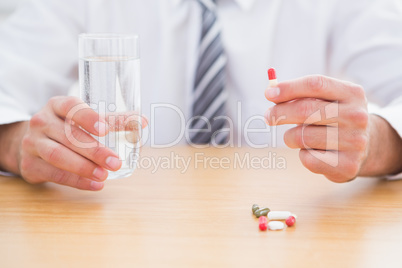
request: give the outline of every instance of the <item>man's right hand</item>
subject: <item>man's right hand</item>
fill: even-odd
[[[21,175],[27,182],[35,184],[45,182],[52,182],[73,187],[79,189],[97,191],[103,188],[103,182],[108,176],[107,170],[116,171],[121,168],[121,162],[118,157],[113,151],[98,143],[89,133],[98,136],[105,136],[108,132],[108,127],[105,120],[101,117],[80,99],[73,97],[53,97],[41,111],[34,115],[29,122],[21,122],[14,126],[6,127],[0,126],[0,143],[10,142],[9,150],[6,152],[0,149],[1,161],[0,166],[11,172]],[[78,144],[95,144],[88,148],[84,148]],[[76,107],[80,107],[75,113],[69,112]],[[13,146],[12,143],[18,143],[18,146]],[[4,160],[5,156],[9,160]]]

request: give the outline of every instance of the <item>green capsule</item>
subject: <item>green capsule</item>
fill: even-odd
[[[252,207],[252,209],[253,215],[255,212],[255,211],[259,209],[259,206],[256,204],[255,203]]]
[[[256,210],[258,211],[255,211],[254,215],[258,218],[262,215],[260,215],[260,210]]]
[[[257,218],[261,217],[262,216],[267,216],[270,211],[270,209],[268,208],[262,208],[257,210],[256,209],[255,213],[254,213]]]

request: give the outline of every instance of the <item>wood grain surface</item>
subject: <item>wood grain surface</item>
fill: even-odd
[[[81,191],[53,184],[30,185],[17,178],[0,177],[0,267],[402,267],[402,181],[391,181],[369,178],[359,178],[347,184],[337,184],[327,181],[323,176],[312,174],[301,165],[296,151],[239,148],[235,149],[213,149],[197,150],[186,147],[175,147],[168,149],[144,149],[139,167],[130,178],[108,181],[103,191],[95,193]],[[252,203],[268,206],[272,210],[288,210],[298,215],[296,226],[282,231],[259,232],[258,221],[251,213]],[[191,161],[187,170],[180,165],[181,160]]]

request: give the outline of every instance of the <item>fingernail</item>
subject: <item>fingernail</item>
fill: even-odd
[[[111,157],[111,156],[106,159],[106,163],[109,168],[113,170],[117,170],[119,169],[121,165],[121,161],[117,158],[115,157]]]
[[[266,95],[268,99],[273,99],[279,96],[280,92],[280,89],[278,88],[268,88],[266,91]]]
[[[91,190],[95,191],[99,191],[100,190],[104,187],[104,183],[102,182],[91,181],[90,186]]]
[[[106,179],[106,178],[108,174],[109,173],[105,170],[99,167],[95,168],[95,169],[93,173],[93,177],[98,180],[102,180]]]
[[[103,122],[99,121],[95,123],[94,127],[97,132],[102,135],[106,133],[108,126]]]

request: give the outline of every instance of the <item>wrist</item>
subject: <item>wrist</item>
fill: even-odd
[[[393,127],[383,118],[377,115],[370,114],[369,127],[369,140],[366,157],[360,169],[359,176],[380,176],[397,174],[402,172],[402,162],[399,160],[402,159],[402,139]]]
[[[28,129],[29,121],[20,122],[4,125],[0,125],[0,170],[10,172],[19,175],[19,163],[21,142],[24,135]]]

